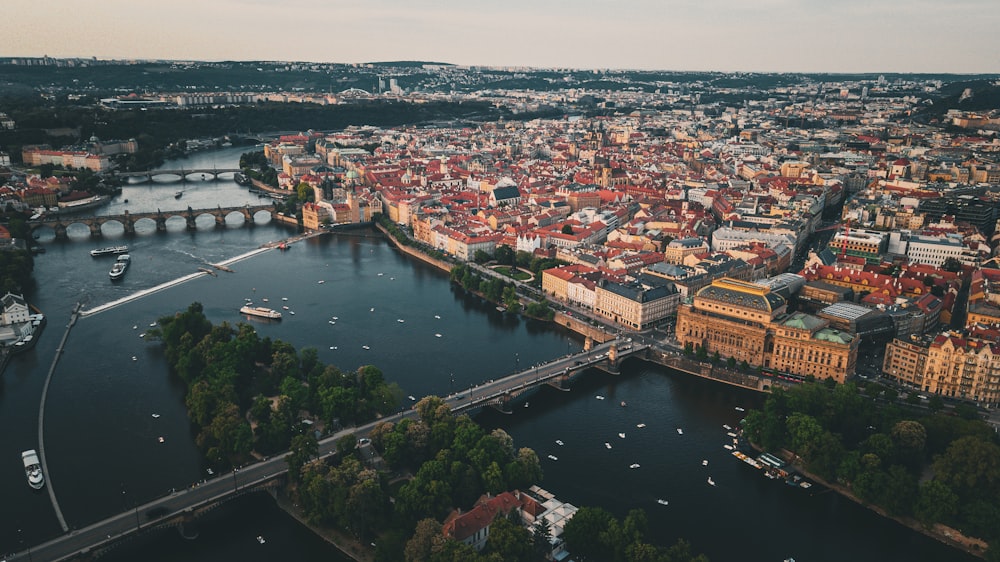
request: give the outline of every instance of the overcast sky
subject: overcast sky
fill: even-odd
[[[400,60],[425,60],[459,64],[546,67],[751,71],[998,73],[1000,69],[1000,0],[350,0],[98,0],[91,2],[60,0],[3,0],[0,10],[4,17],[0,56],[34,56],[201,60],[275,60],[349,63]]]

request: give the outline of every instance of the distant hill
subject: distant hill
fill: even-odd
[[[994,109],[1000,109],[1000,86],[996,85],[992,81],[976,80],[970,80],[951,83],[941,89],[945,97],[935,101],[933,108],[933,114],[942,115],[952,108],[965,111],[982,111]],[[966,89],[972,94],[965,97]]]
[[[456,66],[451,63],[424,61],[382,61],[380,62],[372,62],[366,63],[374,66],[397,67],[412,67],[421,68],[425,65],[450,66]]]

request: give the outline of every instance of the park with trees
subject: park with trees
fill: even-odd
[[[949,526],[968,536],[980,538],[995,546],[1000,537],[1000,443],[995,432],[980,418],[976,408],[960,404],[947,409],[939,398],[924,404],[914,393],[900,401],[897,390],[866,380],[860,384],[807,383],[788,389],[775,388],[761,409],[748,412],[743,430],[752,443],[770,452],[788,451],[812,474],[896,518],[930,529],[937,523]],[[987,560],[1000,560],[996,547],[988,550]]]

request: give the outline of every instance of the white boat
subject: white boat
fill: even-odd
[[[638,463],[634,463],[629,466],[630,469],[635,469],[640,468],[640,465]]]
[[[144,333],[140,333],[139,336],[140,338],[144,338],[146,334]]]
[[[443,336],[439,333],[435,333],[435,337],[440,338]]]
[[[623,407],[627,407],[627,403],[624,400],[620,402],[620,405]]]
[[[270,301],[269,300],[268,298],[262,298],[262,301],[266,303]]]
[[[119,280],[125,275],[130,263],[130,256],[127,254],[119,255],[109,272],[109,276],[112,281]]]
[[[404,320],[402,319],[397,319],[397,322],[400,323],[404,323]]]
[[[736,438],[737,436],[738,435],[732,432],[728,432],[727,435],[730,437]]]
[[[329,349],[332,350],[336,350],[339,348],[336,346],[330,346]]]
[[[708,477],[707,482],[709,485],[713,486],[717,485],[711,477]]]
[[[417,399],[412,395],[409,395],[408,398],[409,400],[414,401]]]
[[[605,442],[604,444],[607,449],[612,449],[612,447],[610,443],[609,442]]]
[[[738,406],[734,408],[736,409],[735,410],[739,412],[743,412],[746,410],[743,408]]]
[[[339,320],[339,317],[335,316],[331,316],[332,320],[337,321],[335,320]]]
[[[332,325],[335,325],[336,323],[335,321],[331,320],[329,320],[328,323]]]
[[[561,440],[555,440],[556,444],[562,446],[564,445],[564,442]]]
[[[149,327],[155,327],[157,326],[157,322],[153,322],[149,324]]]
[[[158,437],[158,443],[163,443],[165,442],[165,438],[162,436]]]
[[[367,345],[363,345],[362,348],[366,350],[368,350],[371,348]]]
[[[683,435],[683,429],[681,428],[677,428],[676,430],[679,435]]]
[[[38,455],[35,450],[27,450],[22,452],[22,460],[28,482],[30,487],[37,490],[44,486],[44,480]]]
[[[618,433],[618,436],[623,439],[624,439],[626,435],[625,434],[624,432],[620,432],[622,433]]]
[[[131,357],[132,361],[137,361],[137,356],[134,355]]]
[[[707,459],[704,459],[702,462],[702,466],[708,466],[709,462]]]
[[[605,398],[604,396],[600,395],[596,395],[595,398],[599,400],[604,400]]]
[[[295,315],[295,312],[293,311],[289,311],[290,316],[291,315]]]
[[[374,312],[374,307],[372,307],[371,309],[370,307],[370,312]]]
[[[127,253],[129,251],[129,247],[126,245],[120,245],[118,246],[114,246],[102,248],[94,249],[89,252],[92,257],[99,257],[107,255],[114,255]]]
[[[160,414],[154,413],[150,415],[154,418],[159,418],[160,416]]]
[[[133,325],[132,329],[135,330],[137,329],[137,325]]]
[[[244,306],[240,308],[240,313],[263,318],[272,319],[281,319],[282,316],[280,312],[264,307],[258,307]]]
[[[325,280],[320,280],[316,282],[319,284],[324,284],[325,282]]]
[[[378,276],[382,276],[385,275],[381,272],[380,272],[376,275]]]
[[[280,300],[284,301],[288,301],[288,298],[286,297],[282,297],[282,299]]]
[[[645,428],[646,426],[646,424],[642,423],[640,423],[635,426],[638,428]]]
[[[549,453],[548,458],[554,461],[556,461],[559,459],[554,455],[550,454]]]
[[[732,429],[732,427],[727,424],[724,424],[723,427],[725,429],[728,431],[731,431]]]
[[[657,499],[657,503],[665,506],[669,504],[670,503],[666,500],[662,499]]]
[[[287,305],[283,305],[282,308],[284,310],[289,310],[289,307]]]
[[[258,535],[256,538],[257,542],[260,544],[265,544],[266,541],[265,540],[262,536]]]
[[[438,315],[435,315],[434,317],[435,319],[439,319],[442,318]]]
[[[734,448],[732,445],[726,444],[725,443],[724,448],[731,451],[735,449]]]

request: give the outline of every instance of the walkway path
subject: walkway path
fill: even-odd
[[[65,347],[66,342],[72,328],[75,324],[82,306],[81,303],[77,303],[74,307],[68,324],[54,356],[44,384],[39,408],[38,421],[38,450],[43,473],[47,481],[46,487],[58,521],[64,532],[68,531],[69,529],[57,500],[52,481],[52,474],[48,469],[45,455],[44,438],[44,418],[47,393],[52,377]]]

